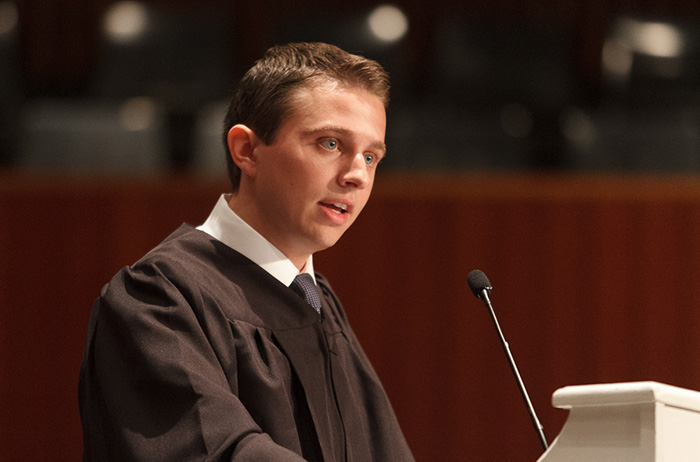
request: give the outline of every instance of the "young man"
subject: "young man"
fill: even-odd
[[[330,45],[315,43],[274,47],[243,77],[226,117],[226,142],[233,193],[222,195],[207,221],[197,229],[185,224],[133,266],[122,269],[103,290],[93,307],[81,372],[79,392],[84,439],[84,459],[94,461],[125,460],[348,461],[400,461],[413,460],[385,392],[352,331],[341,306],[326,280],[313,271],[313,253],[332,246],[354,221],[369,198],[377,165],[385,154],[385,109],[388,102],[389,78],[376,62],[352,55]],[[300,274],[306,274],[306,294],[295,281]]]

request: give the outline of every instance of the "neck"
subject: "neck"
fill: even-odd
[[[257,232],[266,239],[289,259],[300,272],[304,272],[310,255],[308,254],[296,254],[289,251],[270,239],[255,224],[255,210],[246,206],[247,202],[241,199],[238,192],[227,196],[228,201],[228,205],[237,215]]]

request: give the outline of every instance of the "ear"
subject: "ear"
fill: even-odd
[[[245,125],[237,124],[230,129],[227,136],[227,142],[229,150],[229,154],[232,158],[233,162],[241,169],[242,173],[251,176],[255,175],[257,160],[255,154],[255,148],[261,142],[252,130]]]

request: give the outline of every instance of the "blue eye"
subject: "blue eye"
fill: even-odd
[[[372,165],[375,161],[375,156],[370,154],[366,154],[364,157],[365,163],[368,165]]]
[[[321,142],[321,145],[326,149],[332,151],[337,149],[338,148],[338,144],[337,140],[333,139],[326,139]]]

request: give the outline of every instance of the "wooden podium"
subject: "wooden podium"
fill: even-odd
[[[561,433],[537,462],[700,462],[700,392],[693,391],[654,382],[632,382],[628,383],[572,386],[559,389],[553,395],[552,402],[555,407],[571,410]]]

